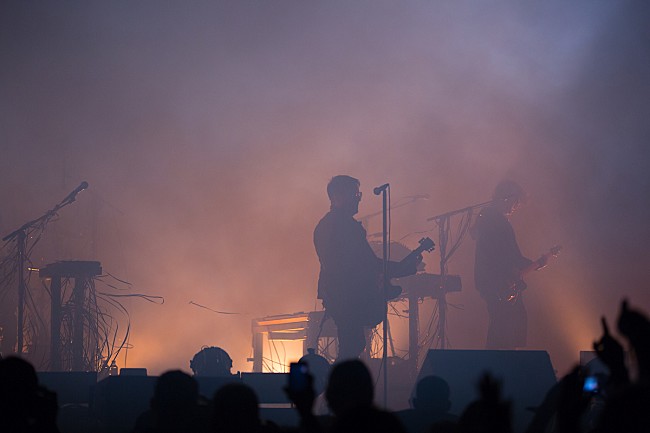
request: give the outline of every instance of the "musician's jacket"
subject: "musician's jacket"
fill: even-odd
[[[334,208],[320,220],[314,232],[314,243],[321,265],[318,283],[318,298],[323,300],[323,305],[335,320],[356,320],[368,326],[373,326],[380,322],[385,308],[382,285],[382,260],[376,256],[366,238],[366,232],[361,223],[349,215]],[[393,278],[416,273],[415,267],[403,265],[397,262],[390,262],[390,273]]]
[[[517,243],[514,231],[508,219],[494,207],[487,207],[481,212],[473,229],[473,233],[477,243],[476,248],[474,274],[476,288],[486,300],[496,300],[498,293],[519,280],[521,271],[533,262],[522,254]]]

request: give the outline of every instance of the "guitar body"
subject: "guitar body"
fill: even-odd
[[[383,300],[381,296],[377,296],[368,298],[362,310],[356,312],[357,317],[361,319],[361,323],[365,326],[374,327],[382,322],[387,312],[387,301]]]
[[[385,300],[388,301],[395,299],[402,293],[402,287],[398,285],[395,285],[391,283],[389,283],[387,288],[385,290]]]
[[[526,268],[518,272],[518,276],[505,288],[498,292],[499,300],[505,302],[516,303],[522,292],[528,287],[523,278],[525,275],[535,270],[538,270],[546,266],[547,260],[551,257],[557,257],[562,249],[562,246],[556,245]]]
[[[394,285],[387,281],[385,286],[383,272],[378,275],[376,285],[374,291],[378,293],[369,294],[364,302],[363,311],[356,312],[363,317],[364,326],[376,326],[383,321],[386,313],[387,306],[387,302],[398,297],[402,293],[402,289],[399,285]],[[419,241],[420,245],[408,255],[398,263],[407,263],[425,251],[429,252],[433,250],[435,246],[434,242],[429,238],[423,238]]]
[[[518,299],[523,291],[527,288],[527,285],[523,279],[518,279],[512,282],[508,287],[500,291],[498,295],[500,301],[515,303]]]

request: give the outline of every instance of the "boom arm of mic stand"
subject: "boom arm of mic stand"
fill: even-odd
[[[359,217],[358,220],[364,222],[378,215],[382,215],[383,214],[383,210],[379,211]],[[390,210],[396,209],[407,205],[416,201],[416,199],[412,199],[408,201],[397,205],[392,206],[391,204]]]
[[[474,205],[469,206],[464,208],[452,211],[442,214],[431,217],[425,221],[432,221],[436,220],[437,221],[453,216],[457,214],[464,213],[470,210],[483,207],[494,203],[494,199],[486,202]]]
[[[21,354],[23,350],[23,344],[24,310],[26,286],[24,277],[25,271],[25,265],[27,250],[26,246],[27,230],[32,228],[41,223],[46,224],[58,211],[58,210],[74,201],[69,201],[70,194],[60,202],[60,203],[40,217],[24,224],[19,228],[3,238],[2,241],[5,242],[15,239],[17,240],[18,262],[18,294],[17,317],[17,348],[16,346],[17,353]]]
[[[22,233],[24,233],[29,229],[33,227],[37,224],[50,218],[54,214],[56,213],[57,208],[49,211],[45,214],[38,218],[28,222],[24,224],[19,228],[9,234],[2,239],[3,242],[8,241],[16,237]]]
[[[35,226],[40,222],[49,220],[53,216],[62,208],[74,202],[76,200],[70,200],[71,196],[68,195],[52,209],[47,212],[41,216],[24,224],[19,228],[2,238],[3,242],[9,241],[17,236],[21,233]]]

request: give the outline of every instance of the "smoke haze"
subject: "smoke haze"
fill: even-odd
[[[41,3],[6,1],[0,7],[0,125],[2,148],[0,231],[4,236],[52,207],[85,179],[91,185],[49,225],[32,259],[39,266],[59,260],[98,260],[109,273],[133,283],[133,292],[164,296],[162,306],[131,298],[123,302],[131,318],[130,350],[120,366],[147,367],[152,375],[175,367],[188,370],[189,360],[203,345],[219,345],[233,357],[234,370],[251,371],[251,319],[315,309],[318,262],[312,243],[312,230],[329,206],[324,186],[334,174],[348,174],[361,179],[363,195],[359,217],[381,211],[381,199],[372,194],[373,187],[390,181],[394,206],[416,194],[431,196],[392,210],[392,238],[413,249],[424,232],[436,240],[437,227],[426,218],[489,200],[495,184],[503,178],[513,178],[527,190],[531,200],[512,220],[523,252],[533,259],[556,243],[564,245],[562,256],[528,280],[529,348],[547,350],[561,374],[600,336],[599,316],[614,320],[622,297],[650,312],[649,271],[650,121],[650,7],[642,2],[549,1],[533,4],[497,0],[480,2],[370,1],[71,2]],[[463,278],[463,291],[449,295],[448,335],[451,348],[483,348],[488,316],[473,283],[473,241],[468,236],[448,267]],[[368,234],[381,232],[381,215],[367,219]],[[436,251],[426,257],[427,272],[438,273]],[[193,304],[237,314],[223,315]]]

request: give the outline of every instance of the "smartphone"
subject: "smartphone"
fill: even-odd
[[[288,388],[293,392],[301,392],[306,390],[309,384],[308,379],[309,372],[308,365],[303,362],[290,363],[289,379]]]
[[[595,376],[587,376],[584,381],[583,392],[591,394],[595,394],[599,392],[599,385],[598,378]]]

